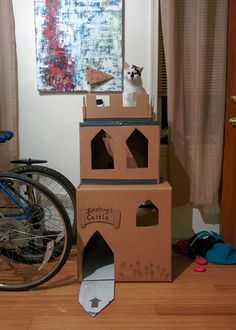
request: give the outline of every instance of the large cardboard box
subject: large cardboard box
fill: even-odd
[[[111,94],[106,97],[109,97],[109,106],[101,106],[97,105],[97,96],[94,94],[88,94],[85,98],[85,103],[83,107],[83,117],[85,121],[88,120],[121,119],[133,118],[134,120],[141,119],[153,119],[153,110],[149,103],[149,95],[145,94],[137,95],[136,103],[136,107],[123,107],[122,94]]]
[[[86,263],[92,248],[95,257],[93,259],[92,264],[98,263],[99,250],[103,256],[108,255],[114,261],[115,275],[115,281],[171,281],[171,195],[172,190],[167,181],[163,183],[150,185],[80,185],[77,189],[77,217],[78,239],[78,273],[80,282],[83,278],[83,267]],[[89,245],[90,252],[86,252]]]
[[[121,184],[123,180],[146,180],[146,183],[155,183],[159,182],[160,144],[160,127],[158,121],[141,121],[138,123],[117,122],[108,121],[106,122],[86,122],[80,123],[80,176],[83,183],[88,183],[89,180],[118,180]]]

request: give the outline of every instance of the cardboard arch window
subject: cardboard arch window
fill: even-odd
[[[147,168],[148,166],[148,140],[142,132],[136,128],[134,130],[127,139],[126,142],[126,160],[127,168]]]
[[[91,153],[92,157],[91,158],[92,162],[91,167],[92,165],[92,169],[114,169],[114,165],[113,146],[113,140],[112,138],[105,130],[101,129],[92,140],[91,143]]]
[[[114,268],[114,254],[112,250],[98,230],[90,238],[84,249],[83,256],[83,279],[89,280],[93,279],[97,280],[104,279],[104,273],[108,265],[113,265]],[[109,275],[109,279],[114,278],[114,269],[112,270],[112,274]],[[111,271],[109,268],[109,273]]]
[[[136,214],[136,227],[144,227],[155,226],[159,224],[159,209],[155,206],[151,200],[146,200],[145,202],[140,205],[137,209]]]

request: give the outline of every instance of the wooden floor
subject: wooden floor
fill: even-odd
[[[236,265],[229,266],[208,264],[206,273],[197,273],[192,270],[193,261],[182,255],[173,255],[173,283],[116,283],[115,290],[115,300],[94,318],[86,313],[77,300],[80,286],[76,278],[76,250],[73,250],[69,261],[60,273],[48,284],[35,290],[21,293],[17,292],[9,293],[0,291],[0,330],[7,330],[11,329],[20,330],[83,330],[87,329],[96,330],[117,329],[121,330],[154,329],[185,329],[189,330],[196,329],[236,329]]]

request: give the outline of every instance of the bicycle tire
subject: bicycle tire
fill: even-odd
[[[74,243],[76,241],[77,233],[76,208],[76,190],[74,186],[69,179],[57,171],[48,167],[44,166],[36,165],[27,165],[23,166],[19,166],[11,170],[15,173],[26,175],[31,177],[45,186],[55,194],[61,202],[65,208],[67,212],[71,222],[72,230],[72,239]],[[47,178],[51,180],[53,181],[48,181]],[[58,184],[60,188],[58,190]],[[53,184],[56,182],[56,185]]]
[[[0,182],[11,189],[15,188],[19,192],[23,195],[23,191],[30,191],[32,196],[33,191],[35,197],[28,208],[32,215],[30,219],[24,220],[17,218],[21,209],[16,207],[16,202],[12,203],[12,199],[2,190],[0,190],[0,290],[5,291],[22,291],[35,288],[47,282],[51,279],[61,270],[68,258],[70,253],[72,242],[72,237],[71,224],[67,214],[62,204],[51,191],[44,186],[25,176],[10,172],[0,172]]]

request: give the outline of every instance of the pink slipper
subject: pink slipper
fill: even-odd
[[[195,265],[197,266],[193,266],[193,270],[197,272],[202,272],[206,271],[206,267],[202,265]]]
[[[206,259],[203,257],[199,257],[195,259],[195,262],[199,265],[206,265],[208,263]]]

